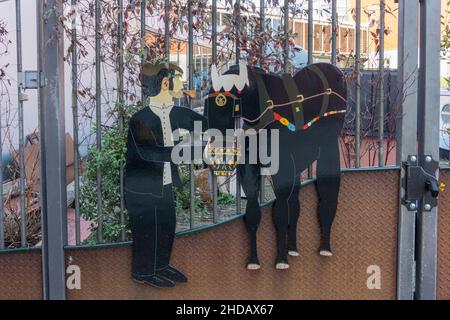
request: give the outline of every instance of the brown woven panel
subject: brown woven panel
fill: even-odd
[[[130,247],[69,250],[66,257],[81,268],[81,290],[68,290],[68,299],[279,299],[394,299],[396,294],[396,264],[398,195],[398,171],[344,173],[337,215],[333,228],[333,257],[325,258],[318,255],[319,233],[316,210],[317,206],[317,196],[313,185],[307,186],[300,191],[301,213],[298,230],[299,257],[290,258],[290,270],[278,270],[274,268],[276,251],[275,233],[269,208],[264,209],[258,236],[259,253],[262,269],[250,272],[245,268],[248,246],[248,236],[241,220],[202,232],[175,239],[172,264],[189,275],[189,283],[179,285],[171,289],[158,289],[133,282],[130,277],[131,257]],[[375,264],[381,268],[381,290],[371,290],[367,289],[367,267]]]
[[[450,191],[447,186],[447,191],[441,192],[439,196],[438,221],[438,247],[437,276],[437,299],[450,299]],[[439,180],[444,182],[448,186],[450,186],[450,170],[442,170],[440,173]]]
[[[32,251],[28,252],[4,253],[0,253],[0,300],[13,299],[42,299],[41,255],[40,251]]]

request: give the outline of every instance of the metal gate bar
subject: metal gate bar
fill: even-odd
[[[193,31],[193,12],[192,3],[193,2],[189,1],[188,6],[188,63],[189,61],[188,72],[189,72],[188,81],[189,89],[192,90],[194,89],[194,54]],[[194,224],[195,204],[195,184],[194,165],[190,163],[189,167],[190,181],[190,206],[189,211],[190,217],[190,228],[192,228]],[[213,223],[215,223],[217,218],[216,215],[216,211],[213,211]],[[189,98],[189,107],[192,108],[192,98]],[[191,141],[193,141],[193,136],[191,133]]]
[[[144,64],[147,56],[147,47],[145,42],[146,40],[146,5],[147,1],[146,0],[142,0],[141,3],[141,9],[140,7],[141,13],[140,29],[141,43],[141,66]],[[144,88],[142,85],[141,90],[141,100],[142,106],[146,106],[145,96],[144,92]]]
[[[355,72],[356,76],[355,93],[355,153],[355,167],[358,168],[360,167],[360,162],[361,130],[361,0],[356,0],[356,4],[355,11],[356,19],[355,42]]]
[[[212,54],[211,60],[213,65],[214,63],[217,67],[217,0],[212,0],[211,12],[212,22],[211,38]],[[211,175],[212,187],[212,193],[213,215],[213,223],[217,222],[217,209],[218,191],[218,187],[217,176],[210,171]],[[193,41],[193,39],[189,39],[189,41]]]
[[[59,35],[63,32],[59,17],[63,13],[62,0],[37,1],[38,63],[38,69],[43,74],[46,84],[39,89],[40,130],[41,180],[42,249],[43,272],[43,291],[45,299],[65,299],[65,269],[64,246],[66,242],[67,223],[66,208],[66,170],[64,104],[64,52],[63,39]]]
[[[101,0],[95,0],[95,77],[96,83],[95,90],[96,102],[95,100],[96,112],[96,146],[99,152],[102,150],[102,134],[101,130],[102,122],[101,105],[102,101],[101,90],[101,46],[100,42],[101,22]],[[96,186],[97,190],[97,213],[98,235],[98,242],[103,243],[103,221],[102,198],[102,174],[100,165],[97,166],[97,182]]]
[[[378,138],[379,142],[378,149],[378,162],[380,167],[384,166],[385,163],[384,158],[384,103],[385,96],[384,93],[384,45],[385,13],[385,0],[380,0],[380,5],[379,36],[379,93],[378,126]]]
[[[289,42],[289,0],[284,0],[284,6],[283,10],[284,18],[283,26],[284,40],[284,49],[283,47],[284,55],[284,64],[285,70],[283,70],[287,73],[290,73],[289,62],[290,49]]]
[[[314,49],[313,45],[314,31],[313,26],[314,28],[313,13],[313,0],[308,0],[308,30],[307,28],[308,36],[308,64],[312,64],[313,62],[313,49]],[[307,174],[308,179],[312,179],[313,175],[312,165],[308,167]]]
[[[123,30],[124,30],[123,21],[124,17],[123,12],[124,9],[123,0],[118,0],[118,20],[117,27],[118,37],[117,41],[118,51],[117,59],[118,85],[118,108],[119,112],[118,119],[119,132],[123,135],[124,129],[124,61],[124,51]],[[121,227],[120,238],[121,242],[126,240],[125,223],[125,210],[124,187],[124,163],[120,163],[119,178],[120,187],[119,185],[120,201],[120,221]]]
[[[401,166],[401,161],[406,160],[409,155],[417,155],[417,142],[415,138],[417,125],[417,104],[418,98],[417,87],[418,35],[419,31],[418,27],[419,15],[419,0],[399,0],[398,41],[399,46],[398,51],[398,84],[401,96],[401,108],[403,115],[399,120],[397,134],[397,163]],[[414,287],[415,259],[414,255],[415,233],[415,213],[409,211],[401,202],[405,192],[401,182],[399,192],[399,205],[397,275],[397,298],[403,300],[409,300],[413,298]],[[401,181],[405,176],[405,171],[402,167],[401,172]]]
[[[24,146],[24,124],[23,103],[24,99],[22,91],[23,84],[22,81],[22,34],[21,27],[22,29],[21,16],[21,0],[16,0],[15,4],[16,10],[16,27],[17,69],[18,85],[17,89],[18,99],[18,112],[19,138],[19,151],[18,160],[19,170],[19,182],[20,204],[20,220],[21,242],[21,247],[27,247],[26,222],[25,186],[25,169]]]
[[[77,78],[78,72],[78,54],[77,35],[76,14],[72,19],[72,68],[71,72],[72,80],[72,106],[73,134],[74,168],[74,191],[75,197],[74,201],[75,207],[75,231],[76,245],[81,244],[80,227],[80,172],[79,165],[80,159],[79,154],[78,119],[78,82]],[[74,9],[78,0],[71,0],[72,9]]]
[[[259,15],[260,23],[259,28],[260,28],[259,32],[261,33],[265,31],[265,0],[260,0],[260,10]],[[265,189],[266,177],[265,175],[261,175],[260,198],[259,196],[259,199],[260,205],[264,203],[265,201]],[[260,67],[262,66],[264,53],[266,49],[264,43],[261,47],[260,54]]]
[[[240,41],[241,23],[240,14],[241,12],[240,7],[241,5],[240,0],[236,0],[236,30],[237,28],[236,45],[235,52],[236,64],[239,64],[240,56]],[[236,211],[237,213],[241,213],[241,185],[240,178],[236,170],[236,197],[235,195],[236,203]],[[235,121],[235,129],[240,129],[241,127],[241,120],[238,116]]]
[[[338,16],[337,15],[337,0],[332,0],[331,3],[332,8],[331,11],[331,63],[336,66],[337,58],[337,41],[336,37],[338,24],[337,23]]]
[[[313,30],[314,23],[313,18],[313,0],[308,0],[308,27],[307,31],[308,35],[307,37],[308,49],[308,64],[314,63],[313,62],[313,35],[314,37]]]
[[[420,55],[419,78],[419,100],[418,109],[419,115],[418,132],[419,164],[424,167],[427,155],[436,160],[439,161],[439,127],[435,124],[439,124],[439,115],[440,63],[440,42],[436,40],[440,38],[440,1],[432,0],[421,0],[420,5]],[[433,208],[428,213],[424,208],[424,197],[417,213],[417,262],[417,282],[416,299],[436,299],[436,274],[437,252],[437,217],[438,211],[437,207]]]

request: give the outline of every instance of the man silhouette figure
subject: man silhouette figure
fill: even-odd
[[[194,121],[202,121],[202,129],[207,127],[207,119],[188,108],[174,106],[173,100],[182,98],[184,92],[180,77],[183,71],[177,66],[170,63],[168,69],[165,64],[147,64],[142,67],[141,77],[145,95],[149,97],[149,105],[134,114],[129,123],[127,157],[125,169],[125,199],[130,221],[133,241],[132,276],[135,281],[163,288],[173,287],[175,282],[187,282],[187,277],[180,271],[169,265],[176,227],[176,217],[172,186],[181,187],[181,180],[176,166],[171,160],[171,153],[174,146],[172,132],[177,129],[194,130]]]

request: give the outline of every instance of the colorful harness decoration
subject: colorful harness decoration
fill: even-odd
[[[324,92],[318,93],[308,97],[305,97],[301,94],[297,95],[294,100],[278,104],[274,104],[274,100],[266,100],[267,105],[264,111],[259,116],[254,119],[249,119],[240,115],[240,99],[228,91],[222,92],[217,91],[208,95],[208,98],[213,97],[215,98],[216,105],[220,107],[226,105],[226,96],[230,97],[235,103],[233,110],[233,113],[248,123],[253,123],[262,120],[263,116],[266,120],[263,125],[257,125],[257,130],[263,128],[268,124],[273,121],[271,115],[266,113],[270,111],[273,115],[274,119],[279,122],[293,132],[300,130],[306,130],[319,120],[319,119],[338,114],[346,113],[348,110],[336,110],[325,112],[320,116],[315,117],[307,123],[297,129],[297,127],[287,119],[276,112],[272,111],[276,108],[290,106],[296,103],[302,103],[308,100],[324,96],[334,95],[346,103],[348,101],[342,96],[328,87]],[[300,106],[295,106],[295,112],[297,113],[301,111]],[[238,94],[242,93],[239,90]],[[252,128],[251,124],[249,127]]]
[[[346,110],[336,110],[334,111],[325,112],[322,116],[318,116],[314,118],[303,126],[303,130],[305,130],[312,126],[315,123],[321,118],[324,118],[333,115],[344,113],[346,113]],[[296,127],[285,118],[283,117],[279,114],[273,111],[274,119],[279,122],[283,125],[287,127],[290,131],[294,132],[296,131]]]
[[[241,156],[240,148],[236,147],[214,147],[208,146],[206,150],[207,162],[209,162],[212,169],[214,175],[219,176],[232,176],[237,166],[239,157]]]

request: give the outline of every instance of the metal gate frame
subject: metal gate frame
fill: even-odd
[[[41,148],[41,188],[43,241],[42,250],[43,272],[43,290],[45,299],[65,299],[65,267],[64,248],[66,234],[65,207],[66,200],[65,183],[64,101],[63,78],[63,39],[59,35],[62,31],[56,17],[62,10],[62,0],[44,0],[37,2],[38,30],[38,71],[42,72],[45,83],[39,90],[39,97]],[[438,128],[434,125],[438,123],[439,87],[439,47],[440,21],[436,17],[440,17],[440,0],[399,0],[399,59],[402,63],[399,67],[400,85],[407,84],[408,92],[403,101],[403,117],[398,128],[401,134],[398,159],[406,160],[408,155],[416,155],[421,162],[425,153],[438,160]],[[399,220],[398,253],[398,272],[397,295],[398,299],[436,299],[436,240],[437,208],[425,213],[420,207],[416,212],[409,211],[400,203]],[[417,50],[419,29],[421,34],[419,55]],[[399,200],[403,195],[404,191],[400,185]],[[417,70],[418,57],[423,68]]]
[[[39,120],[41,167],[42,249],[43,299],[61,300],[66,298],[64,245],[66,241],[67,232],[66,209],[66,173],[64,91],[64,63],[63,59],[64,53],[63,40],[61,36],[63,30],[57,18],[63,13],[62,0],[37,1],[38,69],[44,77],[40,79],[46,83],[40,85],[39,94]]]
[[[434,160],[439,160],[439,127],[435,124],[439,122],[439,87],[440,49],[439,42],[435,40],[440,38],[440,18],[440,1],[432,0],[399,0],[399,46],[398,61],[403,63],[398,65],[399,71],[399,87],[404,96],[402,111],[397,140],[400,144],[397,157],[400,161],[406,161],[409,156],[416,156],[420,166],[424,165],[426,156],[431,156]],[[436,299],[437,227],[437,207],[428,211],[424,210],[424,197],[420,202],[416,211],[409,211],[402,202],[405,191],[400,181],[399,206],[398,266],[397,299]],[[405,171],[400,162],[401,172],[401,181],[405,176]],[[416,67],[419,60],[419,68]]]

